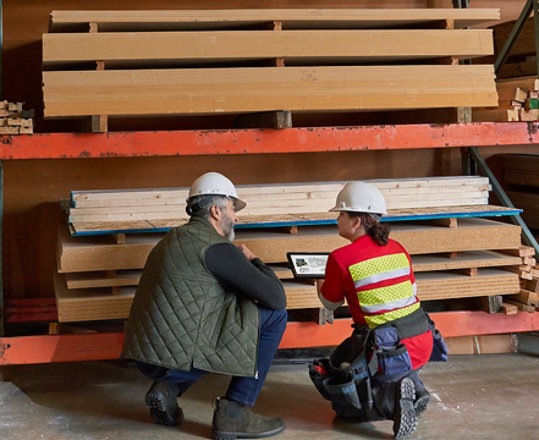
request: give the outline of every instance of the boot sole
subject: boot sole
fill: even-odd
[[[150,409],[150,416],[156,423],[169,426],[174,426],[180,424],[183,419],[183,413],[177,405],[172,412],[167,411],[167,402],[166,398],[162,393],[156,392],[148,392],[145,397],[145,403]]]
[[[421,414],[426,410],[428,405],[430,401],[430,396],[429,398],[428,394],[417,399],[414,403],[414,410],[417,416]]]
[[[280,427],[273,430],[260,433],[255,433],[233,432],[213,431],[213,438],[216,440],[233,440],[237,438],[264,438],[272,436],[277,434],[281,432],[285,429],[284,425]]]
[[[417,419],[414,408],[415,390],[413,382],[410,379],[406,378],[399,383],[397,390],[395,414],[393,429],[396,440],[400,439],[412,433],[417,428]]]

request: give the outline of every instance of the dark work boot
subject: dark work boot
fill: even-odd
[[[395,399],[395,408],[393,429],[396,439],[400,439],[412,433],[417,428],[417,419],[414,408],[415,392],[415,387],[413,381],[408,378],[403,378],[397,385]]]
[[[212,425],[213,437],[217,440],[232,440],[238,438],[262,438],[271,436],[279,433],[284,430],[285,426],[281,418],[273,418],[260,415],[254,413],[246,406],[224,398],[217,398],[214,404],[214,413]]]
[[[171,426],[181,423],[183,419],[183,413],[177,402],[177,386],[174,384],[170,384],[162,382],[154,382],[145,397],[145,403],[150,409],[150,416],[156,423]]]
[[[430,394],[427,389],[423,388],[425,389],[416,390],[416,398],[414,402],[414,410],[416,415],[422,414],[427,408],[428,404],[430,400]]]

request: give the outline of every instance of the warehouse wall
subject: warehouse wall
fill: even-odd
[[[351,152],[336,153],[207,157],[80,160],[4,161],[5,179],[4,268],[6,292],[9,297],[38,296],[52,295],[52,274],[55,262],[56,229],[59,223],[65,221],[58,204],[59,199],[69,197],[69,190],[118,188],[188,186],[193,179],[204,172],[211,170],[223,172],[239,184],[300,181],[357,179],[381,177],[414,177],[458,174],[460,170],[459,151],[423,151]],[[36,108],[37,131],[52,131],[63,128],[61,124],[44,125],[41,121],[41,35],[47,31],[50,12],[55,9],[147,9],[150,3],[140,0],[96,0],[82,4],[79,0],[4,0],[3,98],[12,101],[26,101],[25,108]],[[268,0],[263,3],[266,8],[331,7],[335,8],[386,7],[401,8],[424,7],[431,2],[411,0],[392,1],[322,0],[305,1],[295,0]],[[235,0],[155,0],[150,6],[155,9],[260,8],[261,1]],[[474,1],[472,7],[501,7],[504,19],[515,18],[524,1]],[[435,6],[450,7],[451,1],[434,1]]]

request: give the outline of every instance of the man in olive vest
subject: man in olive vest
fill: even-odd
[[[151,416],[158,424],[175,425],[182,422],[183,413],[176,400],[206,372],[228,374],[233,376],[226,395],[216,399],[212,426],[214,439],[256,438],[267,437],[281,432],[285,427],[282,420],[254,414],[249,408],[255,404],[286,326],[286,298],[282,284],[274,273],[246,247],[233,245],[234,225],[237,221],[236,213],[247,205],[239,198],[232,182],[220,173],[209,172],[199,177],[191,186],[186,209],[191,218],[187,224],[173,229],[159,242],[149,255],[130,311],[122,357],[136,361],[141,372],[154,381],[145,398]]]

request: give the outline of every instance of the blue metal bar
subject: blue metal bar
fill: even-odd
[[[471,153],[480,170],[488,177],[496,195],[503,205],[510,208],[515,208],[513,204],[496,178],[488,166],[476,147],[470,147],[468,151]],[[534,247],[536,256],[539,258],[539,244],[519,214],[510,216],[510,217],[513,222],[521,227],[524,240],[530,246]]]

